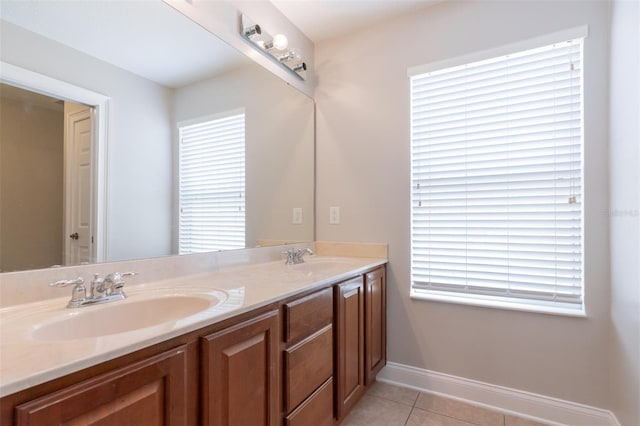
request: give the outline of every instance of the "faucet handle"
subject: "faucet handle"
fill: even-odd
[[[61,280],[49,283],[48,285],[52,287],[65,287],[70,285],[74,285],[79,286],[84,284],[84,279],[81,277],[77,277],[79,278],[68,280]]]
[[[123,288],[125,284],[124,277],[139,275],[137,272],[128,272],[122,273],[116,272],[112,274],[111,273],[113,281],[113,286],[110,293],[114,295],[119,294],[125,296]]]
[[[296,250],[294,257],[294,261],[296,264],[300,263],[304,263],[304,255],[307,254],[313,255],[315,253],[309,248],[303,248]]]
[[[104,278],[110,280],[115,284],[124,284],[124,282],[123,278],[125,277],[138,275],[138,273],[136,272],[127,272],[123,273],[117,272],[115,272],[110,274],[106,277]]]
[[[79,278],[68,280],[61,280],[49,283],[49,286],[56,287],[65,287],[70,285],[74,285],[72,292],[71,300],[68,303],[67,307],[77,307],[81,303],[86,300],[86,288],[84,285],[84,279],[81,277],[77,277]]]
[[[291,248],[283,252],[287,257],[286,256],[286,260],[285,264],[288,265],[293,265],[295,262],[295,258],[296,254],[295,249]]]

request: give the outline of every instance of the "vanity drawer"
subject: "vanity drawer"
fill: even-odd
[[[285,391],[284,400],[285,412],[289,412],[296,407],[328,379],[333,375],[333,327],[329,325],[298,344],[284,352],[285,378],[284,376]]]
[[[330,378],[294,411],[290,415],[285,418],[285,426],[307,426],[311,425],[318,426],[334,426],[333,405],[333,379]]]
[[[333,292],[332,288],[326,288],[303,298],[284,304],[284,312],[285,316],[283,337],[286,343],[290,343],[296,341],[313,333],[325,326],[332,323],[333,313]]]

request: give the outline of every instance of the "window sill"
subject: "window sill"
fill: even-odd
[[[410,294],[410,298],[416,300],[425,300],[439,302],[459,304],[484,307],[509,310],[514,310],[534,313],[538,313],[574,317],[587,317],[584,305],[578,309],[574,308],[556,307],[529,303],[513,302],[502,300],[497,300],[494,298],[476,297],[468,295],[461,296],[451,295],[435,294],[422,291],[411,290]]]

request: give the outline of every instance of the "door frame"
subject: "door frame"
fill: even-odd
[[[72,182],[78,178],[73,172],[76,165],[78,142],[73,136],[75,123],[80,120],[90,119],[90,132],[91,136],[90,149],[92,150],[94,146],[94,127],[93,122],[95,118],[94,108],[86,105],[83,109],[67,114],[65,106],[64,157],[64,184],[63,191],[64,223],[63,230],[64,252],[63,265],[76,265],[78,262],[69,263],[73,252],[72,245],[80,244],[78,240],[71,241],[70,234],[79,230],[74,225],[77,218],[73,219],[73,215],[79,213],[73,209],[74,202],[73,201],[74,197],[78,196],[77,186]],[[91,210],[94,203],[90,197],[90,208],[89,239],[93,238],[95,234],[94,227],[93,211]],[[89,241],[89,261],[95,260],[95,247],[93,242]],[[91,151],[90,158],[90,170],[93,171],[93,156]],[[92,198],[93,191],[90,187],[91,194],[89,194]]]
[[[65,100],[87,105],[93,108],[92,143],[91,212],[94,234],[93,255],[92,262],[104,262],[108,257],[107,246],[108,214],[108,146],[109,110],[110,98],[102,94],[41,74],[4,62],[0,61],[0,81],[28,90]]]

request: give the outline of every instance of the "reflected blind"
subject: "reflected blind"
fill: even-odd
[[[438,295],[450,298],[481,299],[520,304],[544,305],[572,309],[582,309],[582,38],[552,45],[411,77],[412,197],[412,295]]]
[[[245,248],[245,115],[242,113],[179,128],[180,149],[179,174],[179,251],[182,254],[241,248]]]

